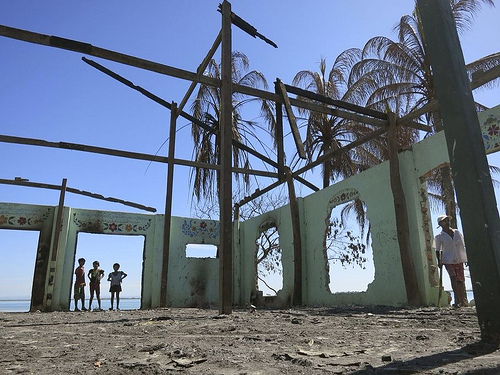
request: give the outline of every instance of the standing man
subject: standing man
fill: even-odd
[[[466,294],[464,270],[463,264],[467,262],[467,258],[463,236],[458,229],[454,229],[450,227],[450,223],[451,217],[447,215],[440,215],[437,220],[438,224],[442,229],[441,233],[435,236],[433,247],[436,251],[438,265],[440,269],[444,265],[450,277],[452,288],[454,293],[455,301],[454,307],[464,307],[468,306]]]

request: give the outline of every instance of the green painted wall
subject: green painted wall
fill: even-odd
[[[397,238],[393,199],[390,184],[388,163],[384,163],[353,177],[298,200],[303,267],[302,290],[303,304],[328,306],[347,304],[373,305],[378,304],[399,306],[407,303]],[[40,231],[33,287],[32,310],[68,310],[70,302],[77,236],[80,232],[116,235],[138,235],[145,236],[141,308],[152,308],[160,305],[161,270],[163,249],[164,215],[156,215],[87,210],[65,207],[57,255],[52,262],[55,221],[57,207],[0,203],[0,229],[27,229]],[[268,306],[279,307],[289,306],[292,302],[294,273],[293,238],[290,209],[288,205],[235,225],[233,233],[233,276],[234,304],[242,306],[257,302]],[[410,149],[399,154],[401,179],[406,198],[410,232],[411,252],[417,275],[420,294],[424,305],[434,305],[437,300],[437,271],[431,247],[434,224],[429,222],[430,217],[424,177],[429,171],[448,162],[444,133],[439,133],[416,144]],[[323,244],[327,221],[334,206],[350,200],[357,196],[366,203],[368,219],[371,225],[373,258],[375,276],[365,292],[331,293],[328,287],[329,276]],[[218,221],[172,217],[167,293],[167,305],[178,307],[214,307],[218,305],[219,264],[217,258],[186,258],[186,244],[208,244],[219,245],[219,225]],[[259,298],[256,285],[256,241],[261,231],[270,223],[275,224],[279,230],[283,269],[283,287],[276,298]],[[496,146],[495,136],[500,132],[500,106],[480,115],[480,122],[484,125],[485,145],[493,150]]]

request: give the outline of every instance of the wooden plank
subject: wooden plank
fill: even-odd
[[[300,158],[305,159],[306,157],[303,144],[293,111],[284,85],[278,78],[277,82],[278,88],[281,95],[290,126],[295,143],[298,154]]]
[[[232,51],[231,42],[231,4],[226,0],[221,5],[222,14],[221,83],[221,107],[220,130],[221,137],[220,144],[220,163],[221,167],[219,192],[220,218],[220,243],[221,247],[219,251],[220,256],[219,261],[219,314],[228,314],[232,313],[233,289],[233,271],[232,210],[232,113],[232,68],[231,57]]]
[[[474,99],[450,5],[449,0],[417,0],[427,47],[427,50],[433,73],[436,95],[439,102],[444,131],[467,251],[468,260],[481,338],[485,342],[500,344],[500,235],[500,222],[494,190],[475,106]]]
[[[410,233],[406,201],[399,169],[397,125],[396,115],[390,112],[389,117],[388,142],[389,146],[390,183],[394,201],[397,235],[407,298],[410,306],[421,306],[421,297],[419,291],[417,277],[412,256],[410,242]]]
[[[299,213],[292,174],[289,168],[286,168],[286,178],[288,189],[291,215],[292,231],[293,239],[294,259],[293,258],[294,269],[293,305],[298,306],[302,304],[302,286],[303,282],[302,277],[302,250],[301,237]]]

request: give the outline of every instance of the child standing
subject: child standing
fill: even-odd
[[[116,292],[116,307],[119,311],[119,295],[122,290],[121,285],[122,280],[128,275],[122,271],[118,271],[120,267],[120,264],[116,263],[112,266],[114,271],[110,273],[107,280],[111,282],[110,284],[111,302],[111,306],[109,310],[113,310],[114,296]]]
[[[101,307],[100,288],[100,282],[104,275],[104,270],[99,269],[100,264],[97,260],[93,262],[93,269],[89,270],[88,275],[89,280],[90,278],[90,291],[89,310],[92,311],[92,301],[95,293],[98,303],[98,311],[103,311]]]
[[[74,298],[75,304],[75,311],[80,311],[77,306],[78,304],[78,300],[81,300],[81,310],[86,311],[85,304],[85,294],[84,290],[86,285],[85,278],[85,272],[84,268],[85,260],[84,258],[79,258],[78,261],[79,266],[75,270]]]

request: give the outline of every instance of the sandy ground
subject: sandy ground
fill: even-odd
[[[217,310],[187,309],[168,309],[90,312],[14,313],[0,313],[0,373],[7,374],[283,374],[500,374],[500,351],[495,347],[480,343],[480,333],[474,308],[440,309],[431,308],[408,310],[379,307],[369,308],[346,307],[342,308],[311,308],[284,310],[235,310],[231,315],[219,315]]]

